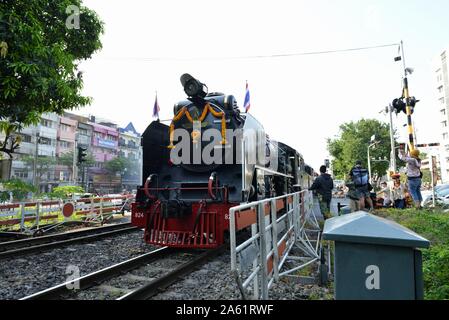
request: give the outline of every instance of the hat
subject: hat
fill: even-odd
[[[394,174],[390,176],[393,178],[391,179],[400,179],[401,177],[401,175],[399,174]]]
[[[411,150],[410,153],[411,157],[415,158],[419,158],[420,152],[418,149],[413,149],[415,150]]]

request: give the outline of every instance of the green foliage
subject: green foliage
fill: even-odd
[[[371,136],[376,135],[376,140],[380,142],[376,147],[370,148],[370,155],[372,159],[385,158],[389,159],[391,148],[389,128],[388,124],[382,123],[374,119],[363,119],[357,122],[352,122],[346,123],[340,126],[341,133],[339,138],[332,140],[328,138],[328,148],[329,152],[334,159],[332,163],[334,173],[337,178],[344,179],[354,165],[356,160],[361,160],[364,166],[367,167],[367,149],[370,144]],[[389,167],[388,162],[375,162],[371,161],[372,175],[383,176]]]
[[[378,215],[394,220],[424,237],[428,239],[431,243],[431,247],[423,251],[423,270],[425,293],[426,299],[449,299],[449,213],[438,211],[423,210],[419,211],[414,209],[404,210],[396,210],[392,209],[378,213]]]
[[[131,165],[130,161],[127,158],[123,157],[117,157],[105,163],[105,168],[111,173],[120,173],[124,172],[124,170],[129,168]]]
[[[55,112],[60,114],[65,110],[87,105],[91,99],[80,94],[83,84],[82,75],[77,69],[80,61],[90,58],[94,52],[101,48],[100,36],[103,32],[103,24],[94,11],[82,6],[80,0],[2,0],[0,5],[0,120],[21,126],[35,123],[43,112]],[[72,13],[66,13],[66,9],[73,4],[80,8],[80,20],[79,29],[74,28],[70,29],[66,27],[66,21]]]
[[[72,151],[65,153],[60,156],[57,161],[60,165],[68,166],[68,167],[72,168],[73,164],[73,151]],[[95,163],[95,159],[91,153],[89,153],[85,159],[87,160],[83,163],[83,166],[89,167],[94,165]],[[74,160],[77,161],[77,159]]]
[[[432,179],[430,169],[423,169],[425,170],[421,170],[423,174],[422,181],[424,183],[431,183],[432,181]]]
[[[12,179],[1,183],[3,184],[3,188],[5,191],[0,192],[0,201],[5,201],[9,200],[9,192],[12,192],[13,198],[13,199],[17,201],[21,201],[24,200],[29,192],[36,192],[36,188],[32,185],[26,183],[21,180],[17,179]]]
[[[52,198],[66,198],[73,194],[80,193],[84,193],[84,189],[82,187],[78,186],[58,186],[60,187],[55,187],[52,192],[51,195]]]
[[[58,164],[57,163],[56,159],[54,157],[42,156],[38,156],[37,159],[36,172],[39,179],[45,174],[50,171],[54,165]],[[28,168],[33,168],[34,164],[35,158],[31,156],[26,156],[20,159],[23,161]]]

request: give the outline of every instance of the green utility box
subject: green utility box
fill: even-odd
[[[322,239],[335,241],[334,271],[335,275],[335,300],[416,300],[423,299],[422,259],[421,252],[415,248],[428,248],[430,244],[426,239],[406,228],[394,222],[370,214],[366,212],[358,212],[326,220]]]

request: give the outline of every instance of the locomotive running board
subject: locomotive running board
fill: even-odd
[[[290,175],[288,175],[275,171],[271,170],[267,168],[262,167],[258,165],[256,165],[255,168],[270,174],[275,175],[282,176],[284,177],[293,179],[294,177]]]

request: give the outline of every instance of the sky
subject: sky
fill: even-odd
[[[173,104],[186,98],[178,78],[184,73],[189,73],[207,85],[211,92],[221,92],[234,95],[242,109],[247,80],[251,95],[251,113],[261,122],[270,137],[296,148],[316,170],[329,156],[326,146],[327,139],[338,137],[340,124],[365,118],[374,118],[386,122],[388,116],[378,113],[402,93],[402,64],[393,60],[398,54],[398,46],[340,53],[271,58],[234,58],[333,50],[395,44],[403,40],[406,64],[416,71],[409,77],[410,93],[421,101],[415,109],[414,119],[418,143],[439,142],[439,125],[436,95],[436,78],[433,61],[449,44],[449,0],[362,0],[305,0],[287,1],[199,0],[191,1],[159,0],[84,0],[82,4],[96,11],[105,24],[105,32],[102,37],[103,49],[79,66],[84,75],[83,94],[93,98],[93,104],[74,112],[80,114],[101,116],[116,122],[123,127],[132,121],[138,131],[143,132],[151,122],[155,95],[157,90],[161,119],[171,119],[173,115]],[[394,124],[404,143],[406,138],[405,114],[394,116]]]

